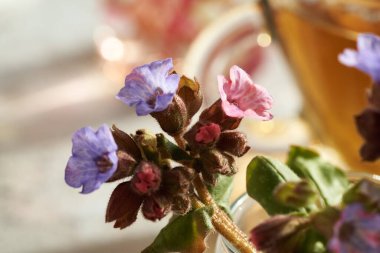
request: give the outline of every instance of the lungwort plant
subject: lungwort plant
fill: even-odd
[[[147,220],[156,221],[170,214],[171,218],[167,225],[161,230],[153,242],[144,249],[142,253],[158,253],[173,252],[196,253],[206,250],[205,238],[214,229],[232,244],[237,252],[248,253],[260,251],[270,253],[360,253],[380,253],[380,186],[371,180],[349,181],[344,173],[337,167],[321,158],[318,153],[307,148],[291,146],[286,163],[262,156],[256,156],[250,163],[246,172],[247,193],[259,203],[271,217],[253,229],[248,237],[232,221],[229,214],[229,197],[232,187],[232,177],[238,170],[235,159],[244,155],[249,149],[246,136],[237,129],[244,116],[258,120],[272,120],[270,111],[273,101],[266,89],[253,83],[247,73],[236,65],[231,68],[229,77],[217,76],[220,98],[196,116],[202,105],[202,95],[198,81],[175,73],[171,58],[136,67],[125,79],[125,85],[115,97],[129,106],[135,107],[137,116],[150,115],[156,119],[163,132],[153,134],[142,128],[133,133],[127,133],[114,126],[110,127],[103,125],[97,130],[87,127],[78,130],[72,137],[73,148],[65,172],[66,183],[86,194],[97,190],[104,182],[117,184],[110,198],[106,213],[106,222],[113,223],[115,228],[125,229],[136,221],[139,211]],[[340,56],[340,60],[350,66],[355,66],[373,76],[375,84],[369,95],[370,106],[355,118],[359,131],[366,141],[361,150],[364,160],[374,160],[380,156],[379,135],[380,91],[379,87],[380,55],[380,39],[371,35],[362,35],[359,39],[359,51],[347,50]]]

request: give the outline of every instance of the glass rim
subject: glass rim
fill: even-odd
[[[380,182],[380,175],[378,174],[365,172],[357,171],[344,171],[349,178],[349,179],[353,180],[357,179],[358,180],[361,178],[367,178],[376,182]],[[232,217],[233,217],[238,208],[243,205],[243,204],[246,200],[250,198],[247,192],[243,192],[235,201],[232,202],[231,207],[231,213]],[[229,253],[235,253],[234,249],[230,243],[222,236],[221,237],[221,241],[224,246],[225,246]]]

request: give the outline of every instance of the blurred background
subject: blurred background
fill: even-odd
[[[286,151],[289,144],[309,144],[311,139],[309,129],[299,117],[302,107],[302,98],[282,53],[263,23],[265,22],[251,0],[64,0],[0,0],[0,223],[0,251],[4,253],[125,252],[140,252],[154,237],[167,220],[156,223],[140,220],[130,228],[120,231],[113,229],[111,224],[104,224],[104,215],[108,198],[116,185],[107,185],[86,197],[66,185],[63,178],[67,160],[71,153],[71,133],[84,126],[99,127],[101,123],[114,124],[132,134],[137,128],[149,128],[153,133],[160,130],[150,117],[136,118],[134,111],[115,99],[115,95],[122,86],[125,75],[135,66],[166,57],[173,57],[176,71],[192,77],[196,76],[203,86],[206,106],[218,97],[216,75],[226,73],[233,64],[237,64],[253,75],[254,81],[268,88],[276,103],[273,110],[276,121],[261,123],[246,121],[241,127],[248,135],[256,153],[274,154],[281,157]],[[244,167],[250,159],[246,158],[242,163]]]

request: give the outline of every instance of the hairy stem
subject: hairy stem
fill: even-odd
[[[251,253],[256,251],[252,246],[248,240],[247,236],[236,226],[226,214],[225,212],[220,209],[213,199],[199,174],[197,175],[193,182],[195,188],[196,188],[198,195],[200,199],[204,204],[213,208],[214,212],[212,216],[212,221],[214,228],[234,246],[239,252],[244,253]]]
[[[233,222],[224,211],[221,210],[212,197],[202,179],[199,173],[192,182],[198,194],[199,199],[193,195],[192,200],[192,206],[196,208],[200,208],[204,206],[209,206],[213,208],[214,212],[211,218],[214,228],[238,250],[242,253],[256,253],[256,250],[252,246],[249,241],[247,237]],[[186,144],[181,134],[173,137],[181,149],[185,149]]]

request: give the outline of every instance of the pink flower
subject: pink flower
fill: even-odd
[[[237,66],[233,66],[230,70],[230,81],[223,76],[218,76],[218,84],[222,102],[222,107],[226,114],[231,117],[243,118],[245,116],[261,120],[270,120],[274,116],[267,110],[271,109],[273,102],[272,98],[266,89],[258,85],[254,84],[246,72]]]

